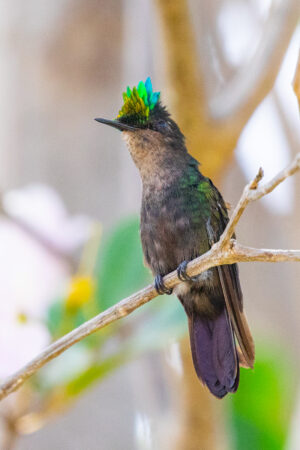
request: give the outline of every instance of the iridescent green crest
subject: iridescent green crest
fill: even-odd
[[[124,103],[116,119],[125,119],[129,122],[137,123],[141,125],[146,124],[149,119],[150,111],[154,108],[158,101],[160,96],[160,92],[153,92],[152,84],[149,76],[144,84],[143,80],[139,82],[138,87],[133,87],[131,90],[128,86],[126,92],[123,93],[123,97]]]

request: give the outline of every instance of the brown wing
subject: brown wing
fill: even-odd
[[[226,265],[217,267],[226,305],[231,322],[243,356],[244,358],[243,365],[253,368],[255,356],[255,348],[254,343],[248,324],[246,317],[243,311],[243,298],[239,279],[238,268],[236,264]],[[207,230],[211,245],[218,241],[228,222],[228,217],[226,207],[221,195],[211,182],[213,187],[211,200],[214,205],[214,214],[211,220],[214,220],[214,227],[210,221],[207,225]],[[215,225],[219,223],[219,227]]]

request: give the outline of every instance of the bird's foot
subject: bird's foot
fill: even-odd
[[[159,295],[168,294],[166,295],[171,295],[173,290],[166,287],[163,281],[163,279],[162,275],[157,275],[155,278],[155,280],[154,285],[156,290]]]
[[[191,277],[186,273],[187,263],[188,265],[187,261],[182,261],[177,268],[177,277],[182,281],[186,281],[193,282],[197,281],[197,277]]]

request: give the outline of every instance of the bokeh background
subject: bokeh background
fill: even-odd
[[[18,369],[54,339],[151,281],[151,277],[143,265],[138,230],[138,216],[141,193],[139,177],[119,133],[92,121],[97,116],[114,118],[121,106],[123,89],[149,76],[187,137],[188,148],[201,163],[203,173],[212,177],[228,202],[235,205],[245,184],[262,165],[267,180],[287,164],[299,150],[300,126],[298,105],[292,87],[299,49],[299,0],[64,0],[48,2],[33,0],[0,3],[0,119],[0,206],[0,380]],[[257,347],[257,361],[253,371],[242,370],[239,392],[221,402],[211,397],[198,381],[192,367],[185,318],[180,305],[174,298],[159,297],[129,317],[81,342],[46,367],[20,390],[0,404],[0,448],[6,450],[95,449],[136,450],[300,449],[299,419],[300,415],[299,371],[300,353],[300,269],[296,263],[268,264],[240,264],[241,279],[247,312]],[[237,229],[239,241],[250,246],[276,248],[300,248],[300,177],[296,174],[267,197],[248,208]]]

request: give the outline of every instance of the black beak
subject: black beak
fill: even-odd
[[[121,131],[135,131],[137,128],[134,127],[120,122],[116,120],[110,120],[102,118],[95,118],[96,121],[113,127]]]

